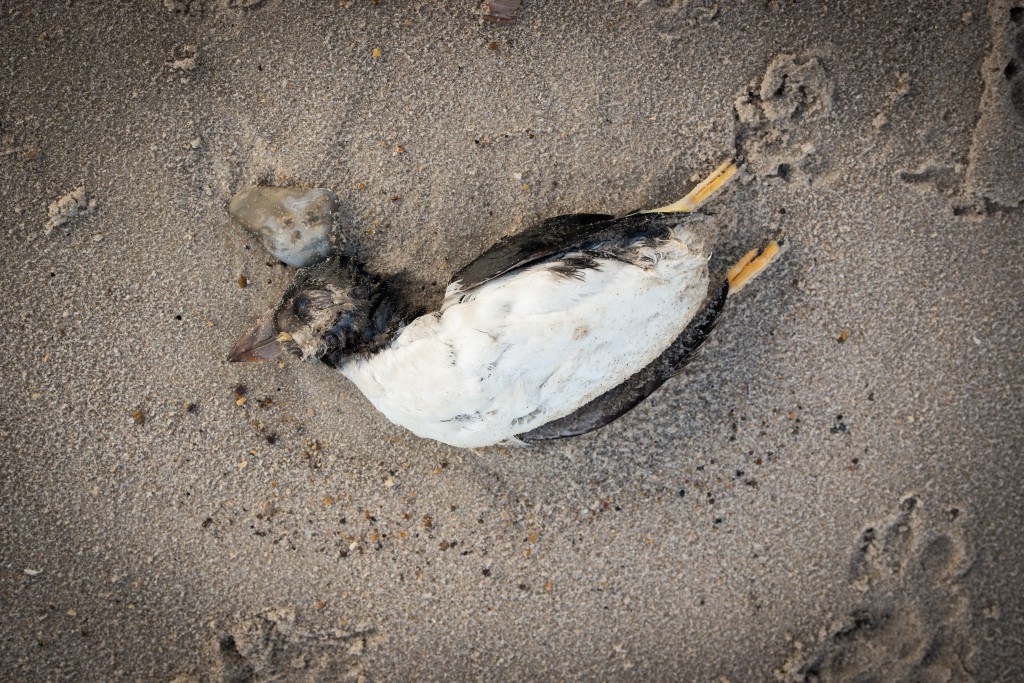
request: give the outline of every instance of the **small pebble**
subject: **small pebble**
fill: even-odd
[[[337,196],[323,189],[266,187],[256,186],[242,191],[233,198],[228,208],[229,213],[249,231],[259,237],[268,251],[282,262],[295,267],[305,267],[326,259],[336,250],[332,235],[333,215],[338,205]]]

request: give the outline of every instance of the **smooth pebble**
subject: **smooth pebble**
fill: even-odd
[[[255,186],[246,189],[235,195],[228,207],[228,212],[248,230],[259,237],[266,248],[274,257],[291,266],[305,267],[323,260],[333,254],[336,248],[332,234],[333,215],[338,205],[337,195],[324,189]]]

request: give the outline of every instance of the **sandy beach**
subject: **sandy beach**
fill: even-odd
[[[14,681],[860,681],[1024,681],[1024,353],[1024,9],[1012,2],[903,2],[525,1],[512,24],[484,23],[476,1],[165,0],[111,3],[0,1],[0,308],[4,323],[0,371],[0,679]],[[378,272],[412,279],[424,307],[437,306],[449,277],[492,243],[548,216],[577,212],[624,213],[671,202],[732,156],[742,161],[740,177],[707,207],[717,274],[753,245],[784,235],[790,247],[780,262],[739,295],[698,359],[634,411],[594,434],[525,448],[458,449],[422,439],[390,423],[339,373],[317,362],[230,364],[225,359],[234,341],[279,298],[293,275],[226,213],[232,196],[253,184],[325,188],[338,195],[337,232],[344,249]]]

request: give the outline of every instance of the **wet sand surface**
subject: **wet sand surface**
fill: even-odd
[[[0,212],[4,337],[0,359],[0,678],[7,680],[327,681],[344,680],[1024,681],[1022,357],[1019,341],[1024,295],[1024,10],[1013,2],[719,3],[700,1],[526,3],[512,25],[482,24],[475,3],[148,0],[140,3],[4,2],[0,6]],[[391,426],[341,375],[315,363],[229,365],[224,357],[240,334],[280,296],[292,273],[226,215],[231,196],[252,184],[319,186],[337,193],[339,230],[347,249],[377,271],[411,278],[423,305],[436,305],[449,276],[496,240],[547,216],[580,211],[617,213],[670,203],[731,154],[744,160],[741,178],[707,208],[718,241],[711,269],[720,273],[746,249],[783,234],[791,245],[783,260],[738,296],[699,359],[632,413],[593,435],[527,448],[453,449]]]

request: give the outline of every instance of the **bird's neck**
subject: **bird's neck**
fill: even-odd
[[[350,320],[346,326],[340,322],[330,331],[340,336],[345,335],[344,349],[332,349],[319,358],[325,363],[336,368],[355,358],[372,356],[386,349],[397,335],[409,322],[422,313],[402,294],[401,289],[396,283],[366,272],[363,283],[371,293],[354,314],[360,317],[354,326]]]

